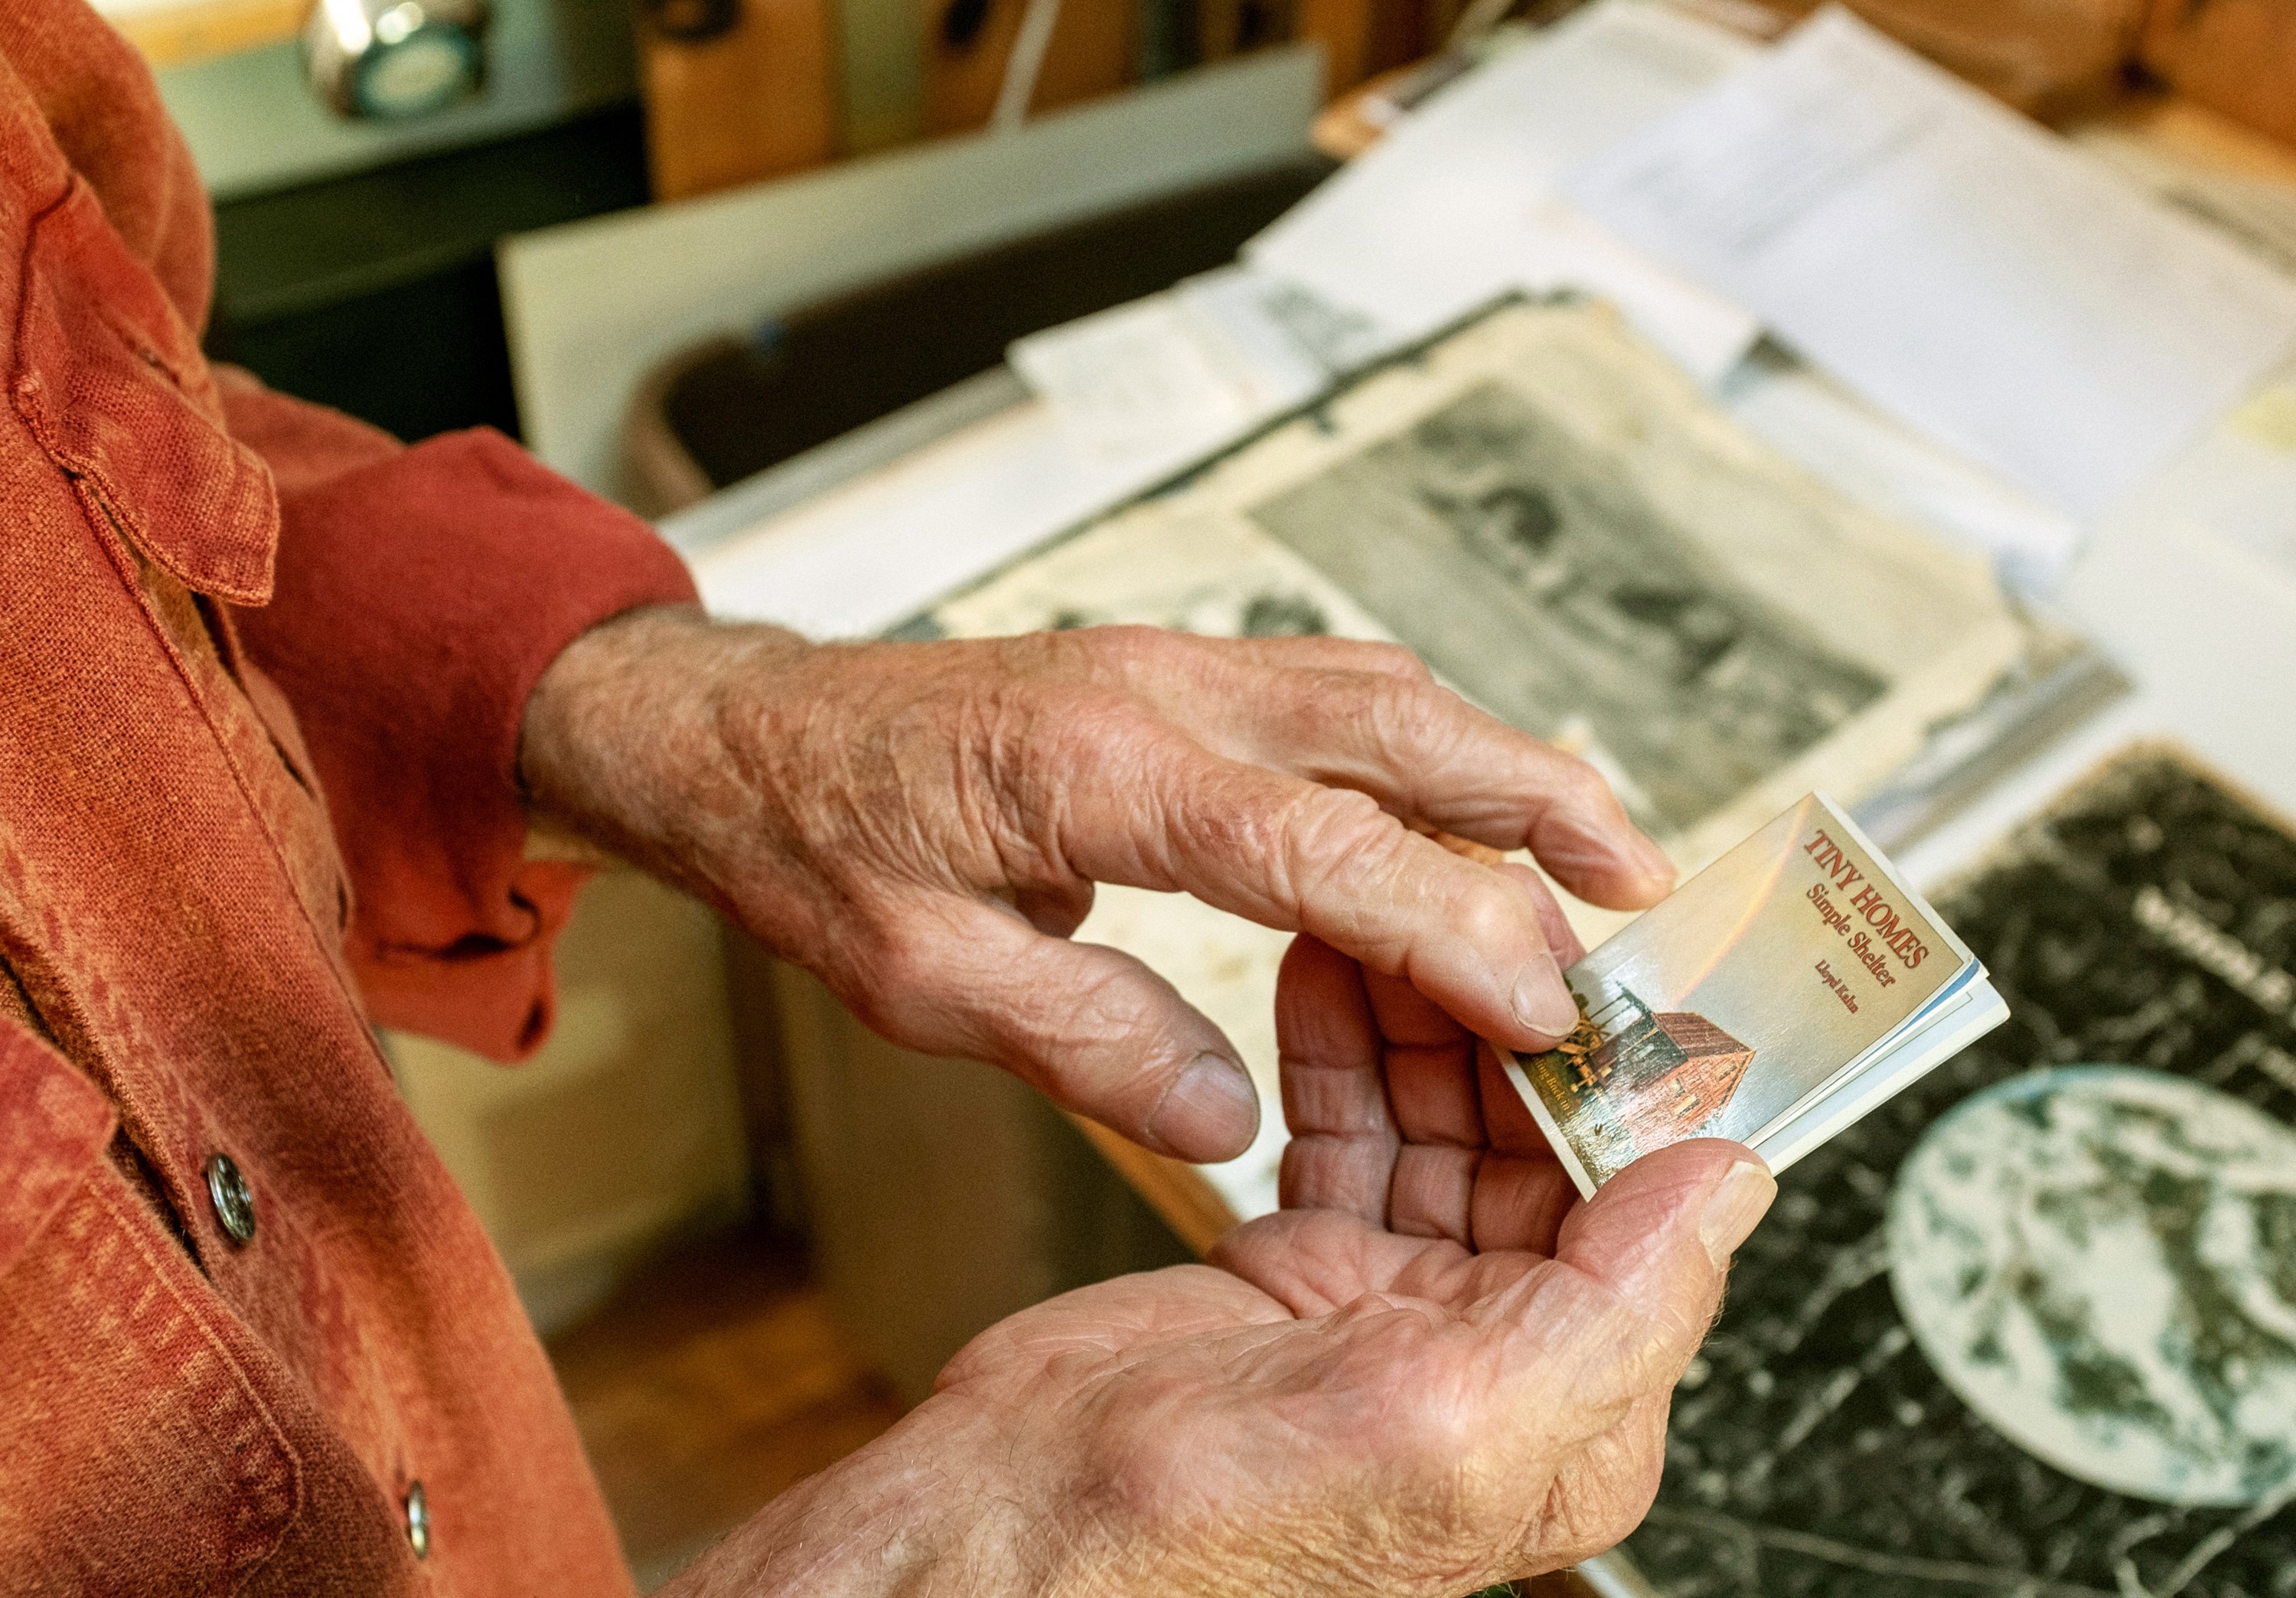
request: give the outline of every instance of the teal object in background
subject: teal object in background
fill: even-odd
[[[218,201],[255,195],[540,129],[636,98],[635,23],[626,0],[498,0],[487,44],[486,85],[480,95],[430,115],[401,122],[348,119],[327,108],[305,75],[301,44],[292,41],[163,70],[158,79],[168,109],[187,137],[205,183]]]

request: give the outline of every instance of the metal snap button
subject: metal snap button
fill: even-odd
[[[413,1553],[418,1561],[426,1559],[430,1547],[430,1523],[424,1486],[419,1479],[409,1484],[404,1501],[407,1536]]]
[[[253,1195],[241,1170],[229,1156],[219,1152],[211,1155],[204,1163],[203,1173],[211,1204],[223,1232],[235,1244],[246,1244],[254,1235],[256,1225]]]

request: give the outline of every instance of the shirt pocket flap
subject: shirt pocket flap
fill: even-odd
[[[4,1278],[26,1248],[40,1233],[102,1155],[117,1119],[103,1092],[67,1059],[16,1022],[0,1017],[0,1278]]]
[[[192,589],[243,604],[261,604],[269,598],[278,517],[274,484],[262,461],[223,430],[219,397],[195,340],[148,270],[127,251],[85,183],[74,177],[65,196],[34,224],[25,275],[10,394],[14,407],[52,460],[101,496],[104,508],[144,553]]]

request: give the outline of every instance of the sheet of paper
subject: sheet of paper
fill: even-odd
[[[2296,275],[2296,184],[2281,176],[2207,165],[2185,149],[2154,139],[2144,139],[2120,124],[2103,121],[2078,129],[2072,135],[2077,144],[2161,199],[2166,204],[2220,232],[2285,273]]]
[[[1082,451],[1041,401],[1031,400],[985,419],[895,464],[830,491],[750,533],[707,549],[692,561],[703,602],[713,615],[783,625],[818,638],[866,636],[892,627],[956,586],[971,582],[1023,551],[1151,486],[1193,458],[1184,451],[1167,460],[1106,461]]]
[[[1216,364],[1239,387],[1251,408],[1282,410],[1304,403],[1329,383],[1338,369],[1325,343],[1330,335],[1331,308],[1305,305],[1295,289],[1242,266],[1230,266],[1184,280],[1169,291],[1192,334],[1211,348]]]
[[[2040,597],[2055,592],[2080,545],[2081,527],[2070,516],[2016,489],[1994,474],[1882,414],[1807,365],[1765,351],[1742,364],[1722,384],[1716,397],[1734,419],[1811,473],[1872,509],[1988,555],[2005,581],[2020,593]]]
[[[1554,201],[1554,184],[1571,167],[1689,100],[1745,61],[1758,48],[1735,35],[1648,0],[1599,0],[1518,49],[1466,75],[1413,111],[1377,144],[1246,246],[1246,260],[1372,318],[1390,348],[1421,339],[1506,291],[1578,288],[1614,299],[1638,330],[1702,380],[1711,380],[1742,356],[1759,330],[1747,313],[1631,251]]]
[[[1281,316],[1282,287],[1242,267],[1229,267],[1185,281],[1176,288],[1022,338],[1007,352],[1011,366],[1050,407],[1078,448],[1092,457],[1121,465],[1212,449],[1313,397],[1330,381],[1332,371],[1313,355]]]
[[[1710,92],[1593,160],[1564,182],[1564,193],[1628,241],[1756,313],[1784,341],[1886,409],[2085,521],[2128,492],[2247,393],[2296,338],[2296,283],[1839,9],[1829,10]]]
[[[2259,576],[2285,594],[2296,594],[2296,371],[2289,371],[2264,388],[2181,455],[2124,508],[2126,519],[2139,525],[2192,524],[2207,528],[2258,557]]]
[[[1116,463],[1201,443],[1208,447],[1246,426],[1252,414],[1242,385],[1223,370],[1216,350],[1194,332],[1182,307],[1169,294],[1160,294],[1107,310],[1019,340],[1007,352],[1010,365],[1052,408],[1060,424],[1083,451]]]

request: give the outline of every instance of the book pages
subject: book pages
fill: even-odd
[[[1582,1191],[1588,1192],[1639,1157],[1687,1138],[1720,1135],[1757,1147],[1864,1069],[1882,1068],[1902,1033],[1973,973],[1966,950],[1835,809],[1810,794],[1718,860],[1564,973],[1582,1013],[1578,1027],[1551,1051],[1505,1060],[1509,1076]]]

